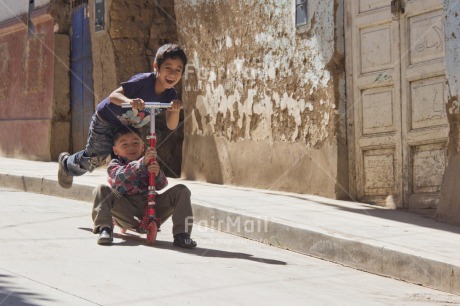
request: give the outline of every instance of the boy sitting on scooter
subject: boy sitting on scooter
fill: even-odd
[[[123,229],[134,229],[138,228],[146,210],[149,179],[149,172],[155,172],[156,190],[160,190],[167,186],[168,180],[156,161],[150,162],[152,158],[156,158],[158,152],[153,148],[148,148],[143,157],[144,145],[139,131],[134,128],[122,127],[115,133],[113,151],[117,158],[111,160],[107,169],[109,176],[108,181],[110,186],[100,185],[96,188],[92,216],[94,224],[93,233],[99,233],[98,244],[104,245],[111,244],[113,240],[113,221]],[[197,246],[196,242],[190,238],[193,220],[189,189],[184,185],[179,184],[156,196],[155,201],[156,216],[163,222],[172,215],[174,241],[173,245],[185,248],[192,248]]]

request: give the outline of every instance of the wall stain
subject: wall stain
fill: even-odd
[[[460,103],[457,95],[453,96],[450,96],[447,102],[446,107],[446,112],[449,124],[449,135],[448,140],[449,138],[447,149],[447,154],[448,160],[455,156],[459,154],[460,150]]]
[[[297,35],[292,23],[290,1],[246,2],[233,1],[219,2],[198,2],[176,1],[176,12],[187,10],[189,15],[195,16],[195,22],[179,24],[180,34],[187,42],[187,49],[194,53],[193,65],[200,77],[187,79],[186,84],[196,88],[201,81],[203,90],[198,93],[204,104],[196,115],[206,113],[205,123],[202,116],[195,118],[197,122],[202,121],[195,133],[202,135],[213,135],[225,138],[232,142],[247,139],[258,140],[268,138],[274,141],[284,141],[292,143],[302,143],[308,147],[320,149],[338,134],[340,122],[337,112],[341,99],[339,82],[344,79],[344,59],[337,49],[334,24],[337,1],[328,1],[311,4],[312,15],[309,29],[305,35]],[[254,11],[258,11],[258,18],[246,18],[254,15]],[[197,30],[201,25],[206,25],[206,31]],[[225,12],[235,12],[230,19]]]

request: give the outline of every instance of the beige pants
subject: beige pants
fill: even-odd
[[[102,227],[113,227],[112,219],[114,219],[117,225],[125,229],[130,229],[138,227],[139,223],[135,218],[142,220],[146,209],[147,201],[147,194],[125,195],[121,194],[109,186],[103,185],[99,185],[94,191],[94,201],[92,215],[93,223],[94,221],[93,233],[98,233]],[[172,216],[173,227],[172,231],[174,235],[181,233],[186,233],[191,234],[192,229],[193,217],[190,198],[191,194],[189,189],[185,186],[180,184],[175,186],[156,196],[156,216],[160,218],[162,223]]]

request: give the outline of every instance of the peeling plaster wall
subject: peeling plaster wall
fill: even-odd
[[[309,23],[301,32],[296,31],[294,20],[294,1],[235,1],[205,1],[179,0],[175,6],[180,40],[186,47],[190,63],[185,72],[183,94],[186,110],[183,176],[190,179],[201,179],[211,182],[319,194],[335,198],[344,198],[348,188],[344,114],[343,0],[308,1]]]
[[[441,201],[437,208],[436,215],[438,220],[460,225],[460,204],[458,201],[460,194],[459,184],[460,180],[460,105],[459,97],[460,95],[460,0],[444,0],[445,26],[445,32],[446,50],[445,54],[448,94],[449,97],[446,109],[449,123],[448,158],[448,163],[444,175],[441,190]]]

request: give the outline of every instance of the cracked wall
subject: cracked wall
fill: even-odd
[[[297,31],[294,22],[294,1],[203,1],[181,0],[175,6],[180,41],[186,46],[190,64],[185,71],[183,95],[186,106],[184,165],[183,173],[186,178],[201,179],[212,182],[319,194],[335,197],[344,197],[348,188],[346,176],[347,164],[345,145],[343,28],[343,12],[342,1],[308,2],[308,24]]]

